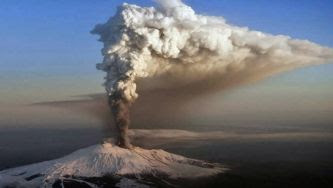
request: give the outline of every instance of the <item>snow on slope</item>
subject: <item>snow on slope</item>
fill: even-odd
[[[51,187],[55,181],[70,177],[101,177],[107,175],[133,175],[138,178],[142,175],[148,175],[157,176],[162,175],[171,178],[190,178],[210,176],[223,172],[226,169],[216,164],[212,164],[198,160],[186,158],[182,156],[169,153],[162,150],[148,150],[137,147],[131,150],[121,148],[110,143],[103,143],[105,144],[96,145],[81,149],[73,153],[62,158],[5,170],[0,172],[0,186],[4,187],[7,185],[15,185],[15,187],[38,187],[42,185],[47,187]],[[130,182],[121,180],[121,183],[125,184]],[[94,185],[89,186],[94,187]]]

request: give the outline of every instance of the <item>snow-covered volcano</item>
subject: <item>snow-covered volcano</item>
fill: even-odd
[[[127,187],[132,186],[149,187],[149,182],[144,181],[144,177],[152,177],[160,179],[166,178],[171,179],[205,177],[215,175],[226,170],[221,165],[208,163],[200,160],[191,159],[178,155],[172,154],[162,150],[149,150],[136,147],[131,150],[124,149],[107,142],[107,143],[91,146],[74,152],[62,158],[5,170],[0,172],[0,187],[12,186],[13,187],[66,187],[66,184],[79,184],[85,187],[102,187],[111,181],[115,187]],[[104,182],[99,178],[104,178]]]

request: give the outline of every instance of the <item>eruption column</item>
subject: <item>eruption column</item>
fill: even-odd
[[[130,139],[129,141],[128,134],[128,129],[130,122],[130,116],[129,112],[130,102],[123,98],[120,92],[114,92],[113,94],[109,96],[109,105],[113,114],[113,115],[116,125],[118,132],[118,140],[117,142],[120,147],[127,148],[131,148]]]
[[[141,7],[124,3],[123,5],[118,7],[116,14],[105,23],[97,25],[91,33],[100,35],[100,40],[103,44],[102,54],[104,58],[102,63],[97,64],[97,68],[107,73],[105,87],[109,97],[109,102],[119,133],[119,146],[130,148],[130,144],[127,134],[129,123],[129,108],[138,96],[136,86],[136,81],[152,77],[149,87],[166,89],[185,88],[190,85],[192,90],[184,90],[184,92],[205,92],[210,91],[210,87],[215,90],[223,88],[227,85],[235,85],[261,79],[277,73],[305,66],[320,64],[333,59],[333,50],[305,40],[292,39],[288,36],[280,35],[273,35],[228,24],[222,17],[213,17],[196,14],[194,10],[179,0],[156,0],[159,4],[158,8],[152,7]],[[213,82],[218,84],[209,84]]]

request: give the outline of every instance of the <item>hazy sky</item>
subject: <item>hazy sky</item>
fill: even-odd
[[[102,0],[98,1],[84,0],[32,0],[28,1],[20,0],[2,0],[0,6],[0,104],[4,105],[19,104],[28,104],[34,102],[69,99],[69,97],[84,94],[105,92],[101,85],[104,74],[95,69],[95,64],[101,61],[102,57],[100,53],[101,43],[97,42],[97,37],[89,33],[95,24],[104,22],[115,13],[116,6],[125,1],[115,0]],[[229,23],[240,26],[246,26],[252,29],[270,33],[288,35],[294,38],[305,39],[333,48],[333,28],[332,24],[333,16],[333,2],[329,0],[314,1],[310,0],[295,1],[285,0],[268,1],[264,0],[251,1],[245,0],[211,0],[207,1],[199,0],[185,0],[197,13],[219,16],[223,16]],[[332,109],[333,99],[333,64],[328,64],[315,67],[309,67],[277,76],[250,86],[233,90],[226,98],[231,101],[248,101],[252,98],[261,99],[270,106],[287,104],[297,101],[302,104],[299,108],[314,108],[323,110]],[[154,3],[149,0],[129,0],[127,2],[150,7]],[[243,103],[237,103],[238,109]],[[278,98],[280,102],[274,102]]]

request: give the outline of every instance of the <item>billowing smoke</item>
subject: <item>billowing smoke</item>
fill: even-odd
[[[109,98],[111,108],[119,131],[119,144],[124,147],[131,147],[127,135],[127,131],[129,123],[129,108],[138,96],[136,82],[148,80],[152,82],[150,87],[173,89],[181,87],[189,88],[188,92],[207,92],[210,88],[217,89],[230,85],[261,79],[273,74],[303,66],[323,63],[333,58],[333,50],[305,40],[297,40],[281,35],[276,36],[227,24],[223,18],[206,16],[196,14],[191,7],[187,6],[179,0],[158,0],[158,8],[151,7],[145,8],[125,3],[118,8],[116,15],[112,17],[104,24],[97,25],[91,33],[100,35],[100,40],[104,45],[102,52],[104,58],[102,63],[98,64],[97,68],[107,73],[105,85]]]

